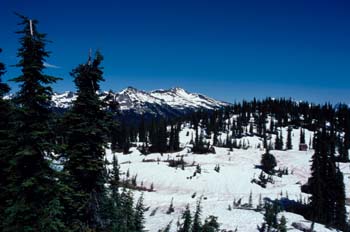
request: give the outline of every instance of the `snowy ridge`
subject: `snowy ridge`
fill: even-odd
[[[181,88],[173,88],[166,90],[156,90],[149,92],[143,91],[132,87],[128,87],[119,92],[105,92],[101,93],[101,98],[105,97],[109,94],[119,105],[121,111],[131,111],[138,114],[147,113],[155,115],[180,114],[182,113],[199,109],[204,109],[213,110],[230,104],[222,102],[200,94],[190,93]],[[52,96],[52,106],[59,108],[69,108],[74,100],[76,99],[76,94],[67,90],[66,92],[60,94],[56,93]]]

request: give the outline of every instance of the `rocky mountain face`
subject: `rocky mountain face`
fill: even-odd
[[[101,99],[108,97],[109,101],[113,101],[117,103],[119,107],[120,113],[123,117],[132,117],[143,116],[147,118],[154,117],[174,117],[183,115],[200,109],[209,110],[214,110],[229,105],[229,103],[216,100],[201,94],[187,92],[187,91],[181,88],[173,88],[166,90],[156,90],[149,92],[142,91],[132,87],[129,87],[119,92],[101,92]],[[68,91],[60,94],[55,93],[52,98],[52,107],[62,110],[69,108],[76,98],[76,94],[72,92]]]

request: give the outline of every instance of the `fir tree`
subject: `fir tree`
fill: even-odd
[[[213,216],[208,216],[210,217],[206,218],[204,223],[202,227],[202,232],[218,232],[220,227],[219,228],[219,223],[217,221],[217,217]]]
[[[7,180],[11,174],[6,172],[10,165],[9,161],[10,159],[11,149],[14,145],[10,136],[11,128],[10,124],[12,120],[12,110],[8,101],[4,100],[4,96],[8,93],[10,89],[8,85],[2,82],[1,76],[5,73],[5,67],[3,63],[0,63],[0,222],[4,222],[4,217],[5,203],[10,196],[7,193],[7,184],[8,184]],[[0,231],[2,231],[2,226],[1,228],[2,223],[0,223]],[[2,51],[0,48],[0,53]]]
[[[274,169],[276,166],[277,165],[275,157],[271,154],[270,154],[268,149],[266,149],[266,152],[262,155],[261,162],[262,170],[267,173],[269,174],[273,173]]]
[[[292,128],[290,127],[288,127],[287,131],[287,135],[286,148],[287,150],[291,150],[292,148]]]
[[[98,51],[94,59],[89,58],[86,64],[82,64],[73,70],[71,74],[78,89],[78,95],[71,110],[65,115],[64,122],[66,128],[66,145],[65,154],[67,160],[63,169],[67,174],[67,184],[71,190],[69,195],[70,201],[67,214],[74,224],[86,229],[97,230],[101,229],[105,227],[105,223],[101,217],[102,214],[100,206],[106,194],[105,188],[104,163],[105,149],[107,145],[109,131],[108,130],[111,120],[107,113],[102,108],[102,103],[97,93],[100,89],[99,82],[103,81],[101,63],[103,58]]]
[[[134,220],[135,220],[134,224],[135,228],[135,232],[142,232],[144,228],[144,223],[145,219],[144,217],[145,207],[143,201],[143,194],[141,194],[140,198],[139,198],[135,207],[135,216]]]
[[[122,232],[127,232],[134,231],[135,229],[135,213],[133,207],[133,196],[131,192],[132,191],[128,191],[124,188],[122,192],[120,197],[119,218],[118,229],[115,231]]]
[[[335,183],[334,187],[335,187],[335,215],[334,214],[335,220],[334,227],[341,230],[346,231],[350,228],[348,227],[347,222],[347,214],[345,206],[345,190],[342,171],[341,173],[338,167],[336,171]]]
[[[189,207],[189,205],[187,205],[185,210],[183,214],[182,215],[183,222],[178,232],[190,232],[191,230],[192,218],[191,213]]]
[[[20,89],[14,100],[17,106],[14,131],[16,138],[16,142],[15,146],[11,148],[10,165],[8,169],[11,175],[8,179],[7,192],[10,196],[7,200],[8,205],[5,210],[3,223],[4,227],[4,231],[63,231],[63,225],[61,220],[62,212],[58,195],[58,185],[56,172],[51,168],[51,164],[53,147],[52,143],[53,135],[51,132],[51,112],[49,108],[52,92],[50,85],[56,82],[57,78],[43,74],[45,60],[49,55],[45,48],[47,42],[45,34],[39,33],[37,29],[38,23],[36,20],[30,20],[26,17],[18,15],[22,21],[18,24],[24,28],[16,33],[21,34],[20,43],[20,47],[17,54],[19,61],[16,67],[21,68],[22,74],[18,77],[11,80],[20,85]]]
[[[193,221],[192,228],[191,232],[201,232],[201,210],[202,212],[201,205],[201,199],[199,199],[196,206],[196,211],[194,215]]]
[[[298,143],[302,144],[305,144],[305,132],[301,127],[300,130],[300,142]]]

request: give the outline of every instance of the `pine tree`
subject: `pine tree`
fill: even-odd
[[[302,144],[305,144],[305,132],[301,127],[300,130],[300,142],[298,143]]]
[[[308,182],[311,195],[310,209],[311,213],[311,219],[313,220],[342,230],[347,229],[346,219],[345,200],[344,186],[342,174],[335,164],[334,149],[334,134],[331,127],[331,133],[327,132],[326,128],[323,128],[322,131],[317,133],[314,139],[314,146],[315,152],[312,158],[311,175]]]
[[[286,222],[287,223],[285,216],[282,216],[280,219],[278,227],[278,232],[287,232]]]
[[[192,232],[201,232],[201,210],[202,212],[201,205],[201,199],[199,199],[196,206],[196,211],[194,215],[192,227]]]
[[[5,95],[9,92],[10,89],[8,85],[2,82],[1,76],[5,73],[5,67],[3,63],[0,63],[0,222],[4,221],[3,215],[4,217],[5,204],[6,200],[11,196],[7,194],[7,184],[8,184],[7,180],[10,175],[7,171],[10,165],[9,161],[10,159],[9,155],[11,154],[11,147],[13,147],[13,143],[10,136],[11,128],[10,124],[12,120],[12,110],[9,102],[3,99]],[[2,223],[0,223],[0,231],[2,231]],[[0,54],[2,51],[0,48]]]
[[[183,214],[182,215],[183,222],[178,232],[190,232],[191,230],[192,218],[191,213],[189,207],[189,205],[187,205],[185,210]]]
[[[202,232],[218,232],[219,230],[219,223],[217,221],[217,217],[213,216],[209,216],[209,217],[205,219],[204,225],[202,227]]]
[[[345,190],[342,172],[337,167],[336,173],[334,189],[335,191],[335,219],[334,227],[341,230],[346,231],[350,228],[348,227],[347,222],[347,214],[345,206]]]
[[[124,188],[121,194],[120,199],[120,204],[119,211],[120,209],[119,216],[119,222],[117,226],[118,226],[116,231],[121,232],[127,232],[134,231],[135,229],[135,214],[133,206],[133,196],[131,192],[132,191],[128,191]]]
[[[287,150],[291,150],[292,148],[292,128],[290,127],[288,127],[287,134],[286,148]]]
[[[253,204],[252,195],[252,190],[249,195],[248,206],[248,207],[252,208]]]
[[[105,149],[107,145],[109,131],[108,130],[111,120],[108,114],[102,108],[102,103],[97,93],[100,89],[99,82],[103,81],[102,72],[100,65],[103,58],[101,54],[97,52],[95,57],[92,61],[90,56],[87,64],[82,64],[73,70],[71,74],[78,89],[78,95],[71,110],[65,115],[64,124],[66,127],[66,151],[65,149],[66,161],[64,170],[67,174],[67,184],[71,190],[69,195],[70,201],[67,214],[70,218],[66,219],[75,223],[70,223],[86,229],[93,229],[97,230],[105,227],[105,223],[101,216],[102,214],[100,206],[106,194],[105,185],[106,180],[104,174],[104,163]]]
[[[322,191],[326,188],[324,179],[324,170],[322,170],[322,163],[325,162],[324,157],[321,150],[321,142],[319,142],[321,138],[320,131],[314,136],[315,146],[314,145],[315,152],[313,156],[312,155],[311,176],[308,181],[311,195],[311,201],[310,205],[312,214],[312,220],[322,221],[326,220],[323,217],[324,204],[327,202]]]
[[[24,28],[16,33],[21,34],[20,43],[20,47],[17,54],[19,61],[16,67],[21,68],[22,74],[18,77],[11,80],[20,85],[20,89],[14,101],[17,106],[16,113],[14,133],[16,136],[16,144],[11,150],[11,156],[9,156],[9,161],[10,165],[8,169],[11,175],[8,179],[7,191],[10,196],[7,200],[8,205],[5,210],[3,223],[4,227],[4,231],[63,231],[63,225],[61,219],[62,212],[59,199],[58,201],[58,191],[57,176],[51,165],[53,147],[52,143],[53,137],[51,130],[52,123],[51,118],[51,112],[49,108],[52,92],[50,85],[56,82],[56,78],[43,74],[45,60],[49,55],[45,48],[47,42],[45,34],[39,33],[37,29],[38,23],[36,20],[30,20],[26,17],[18,15],[22,21],[19,25]]]
[[[134,224],[135,228],[135,232],[142,232],[144,228],[144,223],[145,219],[144,217],[145,207],[143,201],[143,194],[141,194],[140,198],[139,198],[135,207],[135,220]]]
[[[174,212],[173,199],[172,197],[171,202],[167,211],[167,214],[170,214]]]
[[[277,165],[275,157],[271,154],[270,154],[268,149],[266,149],[266,152],[262,155],[261,162],[262,170],[267,173],[269,174],[273,173],[274,169],[276,166]]]

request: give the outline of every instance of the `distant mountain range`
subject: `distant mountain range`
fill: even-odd
[[[129,87],[119,92],[101,92],[101,98],[105,98],[108,95],[118,103],[121,114],[125,117],[133,116],[133,117],[142,115],[147,118],[150,117],[174,117],[183,115],[200,109],[209,110],[219,109],[220,108],[229,105],[229,103],[219,101],[201,94],[191,93],[181,88],[173,88],[165,90],[161,89],[148,92],[136,89],[137,88]],[[60,94],[59,93],[55,93],[52,98],[52,107],[60,109],[68,109],[76,98],[76,93],[69,91]]]

